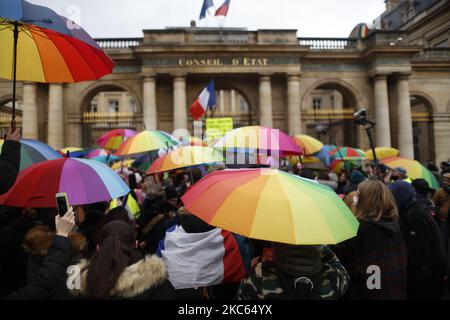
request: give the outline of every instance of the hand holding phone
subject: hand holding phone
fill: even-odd
[[[57,193],[56,196],[57,208],[59,215],[59,216],[63,217],[68,211],[70,207],[68,200],[67,194],[65,193]]]

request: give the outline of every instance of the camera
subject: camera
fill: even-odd
[[[367,110],[365,109],[361,109],[353,114],[353,118],[356,120],[354,122],[359,125],[366,125],[371,124],[369,125],[374,125],[374,123],[368,120],[367,117]]]

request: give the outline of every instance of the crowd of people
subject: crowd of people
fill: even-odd
[[[399,167],[392,170],[386,167],[369,164],[336,174],[331,171],[316,172],[300,165],[281,169],[331,187],[343,199],[360,223],[356,237],[336,245],[297,246],[250,239],[209,225],[184,209],[180,197],[207,173],[206,168],[195,168],[148,177],[132,168],[120,168],[116,171],[128,183],[131,190],[130,195],[119,201],[91,204],[72,208],[61,218],[55,209],[0,207],[0,295],[2,299],[84,299],[179,300],[343,299],[444,299],[448,293],[449,222],[447,218],[450,208],[450,162],[444,162],[440,172],[432,168],[442,185],[440,190],[431,190],[426,180],[421,179],[411,180],[404,168]],[[19,171],[20,153],[19,133],[15,132],[6,138],[0,158],[0,193],[5,193],[12,185]],[[137,203],[138,210],[131,210],[130,202]]]

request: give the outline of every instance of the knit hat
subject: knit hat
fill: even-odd
[[[366,178],[361,172],[356,170],[357,171],[353,171],[350,177],[350,183],[353,185],[358,185],[366,179]]]

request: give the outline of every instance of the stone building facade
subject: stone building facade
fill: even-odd
[[[361,109],[367,109],[370,118],[376,121],[375,138],[377,146],[392,146],[400,149],[403,156],[436,163],[450,158],[450,0],[430,1],[411,16],[394,15],[407,1],[387,1],[387,11],[379,18],[381,30],[374,30],[364,39],[342,38],[297,38],[297,30],[261,30],[253,31],[235,28],[168,28],[160,30],[144,30],[143,38],[123,39],[98,39],[99,44],[117,64],[113,73],[97,81],[68,84],[49,84],[23,83],[19,85],[24,137],[44,140],[56,148],[71,146],[90,147],[101,133],[116,127],[171,131],[181,128],[191,130],[194,123],[187,109],[210,80],[214,79],[221,109],[217,116],[232,116],[237,126],[258,125],[278,128],[290,134],[304,133],[316,136],[314,128],[320,124],[330,126],[330,137],[320,137],[325,141],[367,149],[369,145],[363,128],[354,124],[352,118],[353,113]],[[114,112],[102,112],[92,109],[93,99],[100,97],[102,92],[113,94],[120,92],[134,102],[134,107]],[[11,98],[11,83],[0,81],[0,106],[7,105]],[[405,21],[394,23],[399,16]],[[0,112],[7,113],[4,106]]]

